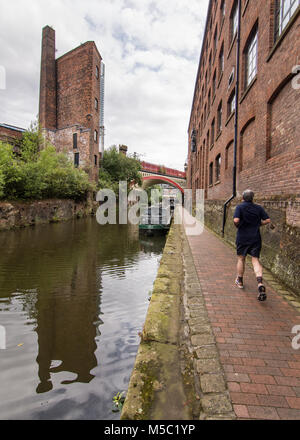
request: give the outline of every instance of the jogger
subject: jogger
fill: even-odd
[[[234,224],[238,229],[236,241],[238,258],[237,269],[237,277],[235,282],[238,287],[242,289],[244,287],[243,276],[244,278],[246,256],[251,255],[253,267],[257,280],[258,286],[258,300],[263,301],[267,300],[266,289],[263,283],[263,269],[259,259],[262,246],[262,242],[260,232],[260,227],[269,224],[271,221],[268,215],[262,206],[253,203],[254,195],[254,191],[248,190],[243,193],[243,203],[237,206],[234,215]]]

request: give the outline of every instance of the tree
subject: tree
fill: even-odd
[[[99,184],[100,188],[107,188],[111,189],[116,193],[118,193],[119,182],[124,181],[128,182],[129,186],[132,184],[142,185],[142,178],[140,173],[141,169],[141,165],[139,160],[132,156],[126,156],[118,151],[116,146],[113,146],[104,152],[102,164],[99,174]]]

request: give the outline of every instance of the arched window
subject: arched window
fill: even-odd
[[[216,182],[218,182],[220,181],[221,171],[221,154],[220,154],[216,157],[215,162],[215,172]]]

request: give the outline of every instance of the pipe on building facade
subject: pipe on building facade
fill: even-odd
[[[233,171],[233,189],[232,196],[225,202],[223,210],[223,220],[222,235],[224,238],[226,221],[227,207],[232,200],[236,197],[237,193],[237,181],[236,183],[237,177],[237,153],[238,131],[238,118],[239,96],[240,70],[240,45],[241,23],[241,0],[238,0],[238,19],[237,38],[236,61],[236,76],[235,99],[235,115],[234,134]]]

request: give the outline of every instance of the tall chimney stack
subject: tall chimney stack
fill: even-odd
[[[125,156],[127,155],[128,147],[125,145],[119,145],[119,152],[125,155]]]
[[[40,91],[39,114],[39,120],[41,128],[52,129],[56,129],[57,125],[56,92],[56,72],[55,49],[55,30],[48,26],[43,28],[42,41],[41,69],[40,80]]]

